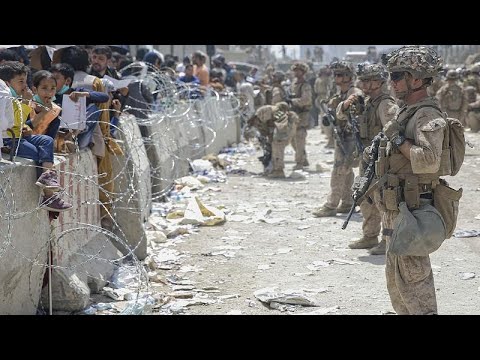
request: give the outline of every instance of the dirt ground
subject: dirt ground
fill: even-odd
[[[309,313],[318,314],[389,314],[394,312],[387,292],[384,272],[385,256],[370,256],[366,250],[350,250],[346,244],[361,236],[361,213],[354,214],[346,230],[340,229],[346,215],[327,218],[316,218],[311,215],[312,210],[324,202],[328,193],[333,152],[324,148],[325,139],[319,128],[309,130],[307,149],[310,166],[305,179],[274,180],[257,175],[263,169],[257,158],[262,151],[248,157],[243,168],[251,173],[244,175],[229,175],[226,183],[210,184],[222,190],[217,192],[206,192],[200,197],[205,204],[215,206],[223,205],[228,216],[237,215],[262,217],[270,222],[238,221],[229,220],[222,225],[199,228],[198,232],[183,238],[184,241],[168,245],[186,256],[181,259],[181,266],[193,265],[198,271],[179,273],[177,266],[170,270],[159,270],[164,278],[174,275],[192,281],[197,288],[207,289],[208,299],[214,300],[211,304],[190,306],[180,313],[205,315],[218,314],[272,315]],[[439,314],[480,314],[480,237],[460,238],[451,237],[431,256]],[[468,148],[464,165],[457,176],[447,179],[454,188],[463,188],[457,229],[480,230],[480,135],[467,132],[466,137],[476,148]],[[267,287],[277,287],[277,291],[304,289],[319,307],[296,307],[273,309],[265,305],[254,296],[254,292]],[[293,165],[293,150],[289,145],[286,156],[286,175],[291,174]],[[231,250],[227,255],[206,255],[223,247]],[[156,289],[173,294],[173,284],[167,283]],[[316,260],[320,266],[310,267]],[[476,273],[473,278],[464,273]]]

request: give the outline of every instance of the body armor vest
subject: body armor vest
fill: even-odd
[[[369,145],[371,141],[383,128],[381,120],[378,114],[378,109],[381,102],[386,99],[389,99],[394,102],[394,98],[388,94],[382,94],[375,99],[368,101],[363,116],[361,117],[362,121],[360,124],[360,135],[365,145]]]

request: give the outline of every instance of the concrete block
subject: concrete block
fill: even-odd
[[[121,117],[118,136],[122,142],[125,154],[124,156],[117,156],[112,159],[115,182],[115,199],[113,211],[113,216],[117,224],[114,227],[114,233],[129,244],[130,250],[117,242],[113,242],[122,252],[125,255],[135,248],[134,253],[141,261],[146,257],[147,241],[143,225],[147,220],[150,214],[152,197],[151,192],[151,184],[150,165],[139,127],[136,122],[134,116],[130,115]]]
[[[52,269],[52,308],[56,311],[64,311],[73,312],[80,311],[86,308],[90,300],[90,290],[87,284],[88,282],[87,275],[68,268]],[[42,289],[41,300],[41,308],[47,310],[49,309],[49,300],[48,285]]]
[[[37,209],[40,198],[40,189],[33,184],[37,179],[33,161],[25,159],[17,158],[16,165],[0,163],[0,300],[0,315],[31,315],[35,314],[39,302],[45,269],[44,265],[47,260],[47,244],[50,236],[50,230],[48,222],[48,214],[45,210]]]

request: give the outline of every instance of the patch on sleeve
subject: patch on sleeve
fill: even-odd
[[[446,122],[445,120],[441,118],[439,118],[431,120],[420,128],[421,131],[425,131],[430,132],[435,131],[439,129],[443,128],[446,126]]]

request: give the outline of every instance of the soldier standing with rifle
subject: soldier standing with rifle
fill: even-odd
[[[390,95],[390,91],[387,86],[389,76],[386,67],[381,64],[358,64],[357,75],[361,83],[361,87],[364,93],[367,97],[363,115],[359,117],[359,133],[361,140],[365,146],[368,146],[372,140],[390,120],[394,118],[398,108],[394,98]],[[360,239],[349,244],[349,248],[354,249],[370,249],[369,253],[373,255],[378,255],[385,254],[386,244],[384,236],[379,244],[378,238],[381,228],[381,215],[379,210],[376,205],[367,201],[360,202],[360,207],[363,217],[363,226],[362,224],[363,235]],[[366,164],[362,161],[360,165],[359,173],[360,177],[365,176]]]
[[[439,247],[438,242],[450,237],[454,230],[458,213],[458,202],[461,196],[461,190],[452,190],[441,176],[457,174],[462,161],[457,161],[464,148],[458,148],[451,135],[454,128],[438,107],[438,102],[427,94],[427,87],[431,85],[433,77],[437,74],[442,65],[442,60],[433,49],[423,46],[404,46],[387,55],[387,68],[390,74],[391,83],[397,97],[405,102],[405,106],[400,109],[395,118],[384,126],[383,133],[388,137],[387,152],[381,151],[376,168],[376,177],[380,186],[380,205],[383,210],[384,233],[387,237],[386,270],[386,282],[392,305],[397,314],[437,314],[437,307],[434,280],[429,255]],[[402,246],[409,247],[409,251],[399,251]],[[428,216],[428,222],[422,223],[424,216]],[[436,246],[432,248],[427,245],[433,241]],[[406,226],[407,219],[411,220],[410,226]]]
[[[343,146],[335,138],[334,163],[330,184],[331,190],[328,196],[327,201],[323,206],[314,210],[312,214],[317,217],[325,217],[336,216],[337,212],[342,213],[348,213],[352,205],[351,188],[354,178],[353,167],[356,160],[354,152],[355,144],[355,140],[352,128],[348,121],[347,115],[349,108],[356,100],[358,95],[363,95],[362,91],[353,85],[355,71],[352,63],[342,61],[332,63],[330,67],[334,73],[336,85],[340,87],[340,93],[335,97],[330,100],[329,108],[336,108],[337,122],[337,129],[341,131],[339,135],[343,138]],[[341,205],[339,205],[341,199]]]
[[[307,129],[309,126],[309,114],[312,104],[312,89],[310,84],[305,79],[305,75],[309,69],[308,65],[304,63],[299,62],[292,64],[291,69],[294,73],[295,79],[291,85],[289,97],[287,98],[287,102],[290,106],[292,111],[296,113],[300,119],[293,137],[291,143],[295,151],[295,157],[296,165],[294,166],[294,170],[300,170],[309,165],[306,152],[306,145]]]

